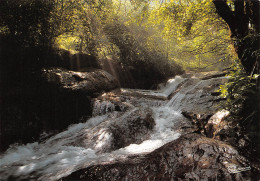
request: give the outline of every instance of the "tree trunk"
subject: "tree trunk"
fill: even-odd
[[[234,8],[229,7],[226,0],[213,0],[217,12],[224,20],[228,24],[231,33],[231,37],[233,40],[234,47],[239,58],[245,70],[249,75],[253,73],[259,73],[260,71],[259,56],[257,56],[257,50],[259,50],[259,42],[260,38],[259,37],[260,27],[259,12],[260,2],[252,0],[234,0]]]

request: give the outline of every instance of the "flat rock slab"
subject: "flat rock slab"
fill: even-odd
[[[232,147],[220,141],[204,137],[198,134],[192,133],[180,137],[180,138],[165,145],[147,155],[139,155],[128,157],[127,159],[121,160],[111,163],[106,163],[79,170],[64,178],[61,180],[107,180],[111,181],[130,180],[136,181],[137,180],[250,180],[251,171],[247,164],[245,159],[239,155],[237,151]]]

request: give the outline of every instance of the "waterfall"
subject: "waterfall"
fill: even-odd
[[[180,130],[180,125],[187,124],[188,121],[181,114],[183,110],[188,111],[196,110],[200,111],[211,110],[213,105],[214,97],[209,93],[215,90],[217,86],[225,81],[225,78],[217,78],[206,80],[202,80],[198,78],[183,78],[177,75],[174,79],[170,79],[167,83],[158,90],[144,90],[122,89],[120,96],[124,96],[127,104],[134,105],[127,110],[119,112],[115,110],[115,106],[112,102],[96,100],[93,107],[93,117],[85,122],[70,126],[67,130],[56,135],[42,142],[29,143],[28,145],[13,146],[0,156],[0,180],[6,180],[11,178],[39,180],[56,180],[65,176],[81,168],[87,167],[91,165],[107,162],[112,162],[119,159],[123,159],[134,154],[145,154],[151,152],[167,143],[176,139],[183,133]],[[127,122],[122,125],[117,122],[128,119],[135,116],[134,114],[138,109],[151,110],[155,125],[151,133],[147,130],[146,138],[138,143],[133,143],[121,148],[107,152],[99,152],[98,148],[110,143],[113,136],[108,129],[114,129],[128,127]],[[86,145],[96,145],[91,148]],[[142,114],[147,111],[141,111]],[[174,93],[172,97],[169,96]]]

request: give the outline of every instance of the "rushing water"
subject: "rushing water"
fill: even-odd
[[[56,180],[68,175],[74,171],[94,164],[98,164],[104,162],[111,162],[119,159],[123,159],[132,154],[143,154],[148,153],[179,137],[181,133],[177,128],[176,124],[186,120],[181,113],[183,110],[188,111],[201,110],[202,112],[208,109],[212,109],[214,98],[210,93],[215,90],[217,86],[225,80],[225,78],[218,78],[206,80],[202,80],[197,78],[183,78],[179,76],[169,80],[166,85],[162,87],[157,91],[122,89],[122,95],[127,96],[136,97],[134,107],[120,114],[115,111],[115,106],[110,101],[97,101],[94,105],[94,110],[93,115],[100,115],[90,119],[85,123],[81,123],[70,126],[67,130],[56,135],[40,143],[36,142],[25,145],[12,147],[0,156],[0,180],[5,180],[12,178],[38,180]],[[94,148],[84,146],[79,142],[85,139],[90,139],[89,142],[93,141],[90,136],[86,137],[86,134],[99,125],[104,124],[110,120],[120,120],[124,119],[140,106],[152,108],[153,115],[156,125],[150,137],[139,144],[131,144],[125,147],[109,152],[103,153],[97,152],[97,148],[108,141],[111,135],[105,131],[105,128],[100,129]],[[133,104],[131,101],[129,104]]]

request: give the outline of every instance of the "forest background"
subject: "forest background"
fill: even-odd
[[[167,74],[166,65],[170,65],[175,62],[188,70],[196,70],[205,68],[213,70],[220,69],[228,65],[235,59],[232,51],[231,40],[228,27],[224,21],[216,14],[214,5],[211,1],[199,0],[177,0],[166,1],[144,0],[93,0],[89,1],[79,0],[62,0],[50,1],[36,0],[8,1],[1,1],[1,25],[0,34],[14,40],[18,44],[24,47],[47,46],[53,46],[68,50],[72,53],[81,52],[95,56],[100,59],[105,58],[110,58],[128,65],[133,65],[143,62],[148,62],[156,65],[157,69]]]

